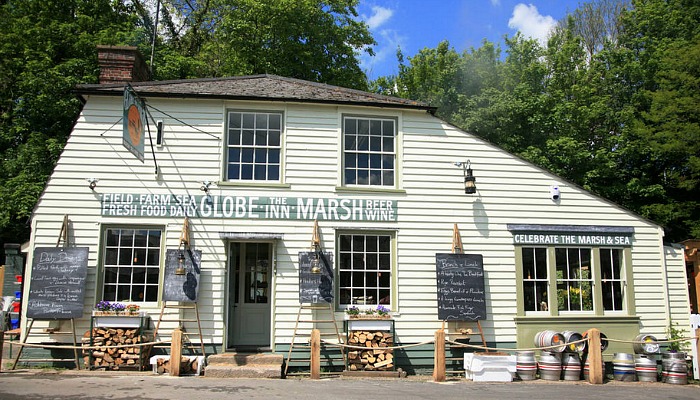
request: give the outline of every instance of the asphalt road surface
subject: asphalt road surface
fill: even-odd
[[[145,372],[133,373],[94,371],[61,371],[28,369],[12,371],[3,370],[0,374],[0,399],[22,400],[35,399],[58,400],[132,400],[137,399],[152,400],[285,399],[322,400],[348,399],[367,400],[375,399],[386,400],[394,399],[409,400],[476,399],[480,400],[499,399],[524,399],[541,400],[550,399],[605,400],[700,399],[700,386],[696,381],[686,385],[659,383],[609,381],[601,385],[593,385],[583,381],[561,381],[557,382],[540,380],[526,382],[488,383],[453,378],[444,383],[432,382],[431,377],[385,378],[357,378],[337,377],[312,380],[305,378],[279,379],[224,379],[200,377],[173,377]]]

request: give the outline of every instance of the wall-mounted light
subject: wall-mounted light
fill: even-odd
[[[210,189],[208,188],[211,186],[212,182],[208,181],[202,181],[202,185],[200,186],[200,190],[204,192],[206,193],[204,194],[208,194]]]
[[[185,258],[184,253],[181,249],[179,252],[178,259],[178,265],[175,270],[175,275],[184,275],[186,274],[185,263]]]
[[[89,185],[90,190],[95,190],[97,183],[100,180],[96,178],[88,178],[86,179]]]
[[[464,180],[465,192],[467,194],[472,194],[476,193],[476,189],[475,178],[472,171],[471,167],[470,160],[465,161],[467,162],[455,162],[454,165],[458,167],[462,167],[464,176]]]

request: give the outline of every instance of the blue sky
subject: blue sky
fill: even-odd
[[[556,22],[578,7],[582,0],[538,0],[524,1],[498,0],[361,0],[357,10],[362,20],[368,23],[371,32],[377,43],[374,47],[375,57],[370,57],[365,54],[361,57],[361,66],[370,79],[396,74],[399,70],[395,52],[399,46],[404,55],[409,57],[414,55],[422,48],[435,48],[441,40],[447,40],[458,52],[479,47],[484,39],[502,45],[504,35],[512,36],[518,31],[529,37],[545,40],[547,34]]]

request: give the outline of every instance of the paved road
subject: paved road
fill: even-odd
[[[491,383],[474,382],[463,379],[454,379],[444,383],[431,382],[430,377],[410,377],[401,379],[329,378],[320,380],[298,379],[273,380],[253,379],[223,379],[199,377],[175,377],[155,375],[149,372],[57,371],[28,370],[4,371],[0,373],[0,399],[25,400],[108,400],[161,400],[194,399],[198,400],[265,399],[282,399],[325,400],[348,399],[367,400],[371,399],[430,400],[459,399],[518,399],[531,400],[568,399],[603,400],[700,399],[700,386],[696,383],[685,385],[633,382],[608,382],[602,385],[592,385],[585,382],[555,382],[539,380],[529,382]]]

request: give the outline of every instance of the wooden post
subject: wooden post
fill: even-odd
[[[434,344],[434,365],[433,380],[436,382],[444,382],[446,379],[445,349],[445,331],[442,329],[435,331]]]
[[[600,331],[595,328],[587,330],[587,336],[589,340],[587,347],[588,351],[587,359],[589,367],[589,383],[594,384],[603,384],[602,355],[602,349]]]
[[[182,330],[179,328],[175,328],[172,333],[171,347],[170,362],[170,376],[179,376],[180,374],[181,363],[182,353]]]
[[[320,334],[320,330],[314,328],[311,333],[311,339],[310,337],[311,345],[310,373],[310,379],[320,379],[320,340],[321,336]]]

